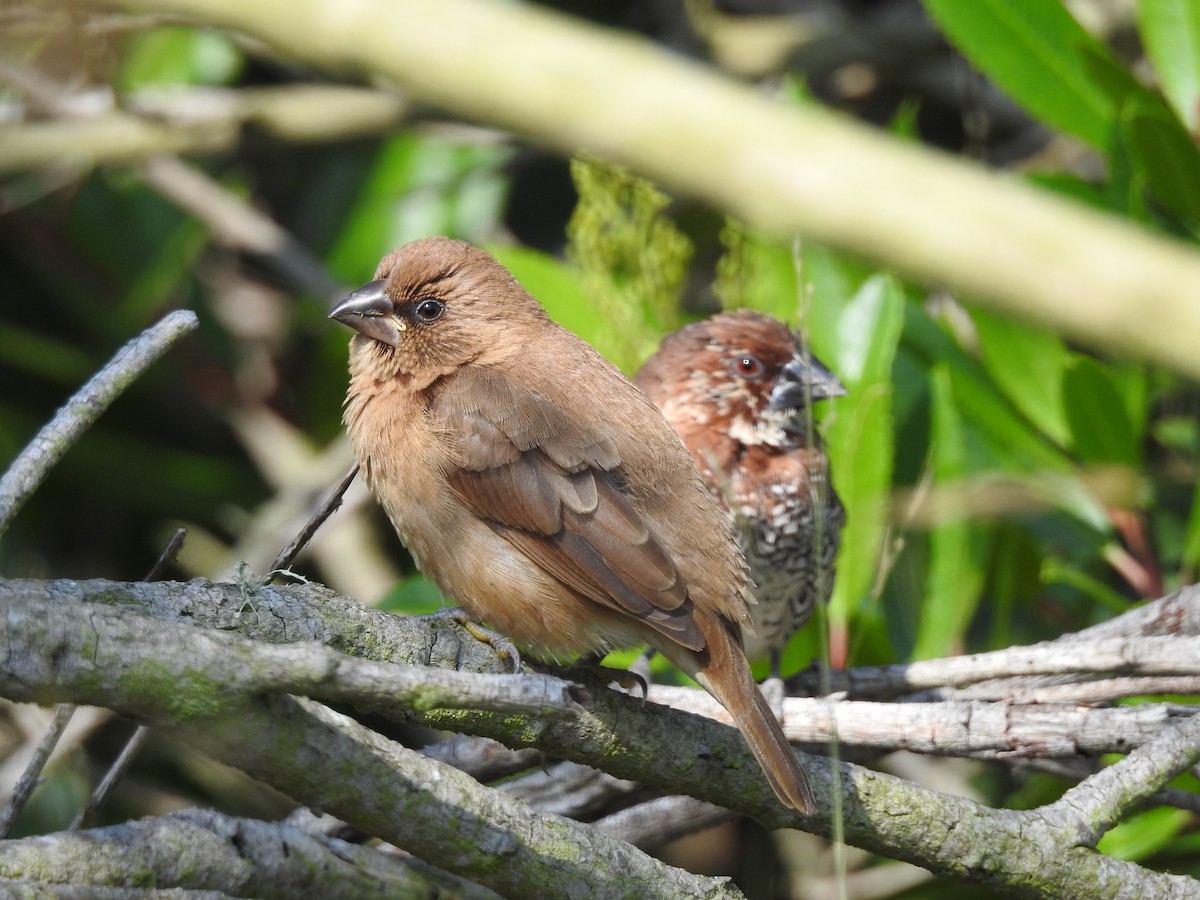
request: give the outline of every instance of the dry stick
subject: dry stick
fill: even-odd
[[[311,539],[315,533],[331,514],[341,506],[343,497],[359,470],[359,464],[355,463],[337,485],[330,496],[289,544],[281,550],[270,566],[268,573],[274,573],[282,570],[286,570]]]
[[[39,782],[42,771],[76,709],[75,704],[63,704],[56,708],[54,719],[42,738],[34,754],[21,777],[15,786],[9,803],[0,817],[0,839],[7,839],[16,820]]]
[[[113,763],[85,805],[80,809],[68,830],[77,830],[103,806],[112,790],[128,769],[148,736],[149,730],[145,725],[138,725]],[[170,564],[176,559],[183,546],[187,533],[186,529],[178,528],[157,560],[143,580],[150,583],[161,578]]]
[[[79,811],[67,830],[77,830],[103,806],[112,790],[130,766],[149,734],[148,726],[138,725],[127,741],[122,750],[90,797],[88,801]]]
[[[739,818],[737,813],[711,803],[682,795],[673,795],[653,799],[608,815],[594,823],[597,828],[649,852],[681,837]]]
[[[59,410],[17,457],[0,480],[0,536],[5,531],[16,514],[70,447],[127,388],[178,339],[195,328],[199,322],[194,312],[178,309],[128,343]]]
[[[161,579],[168,565],[174,562],[182,548],[188,531],[184,528],[178,528],[173,535],[155,563],[142,581],[151,582]]]

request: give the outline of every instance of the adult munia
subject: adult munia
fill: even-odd
[[[781,654],[791,636],[807,622],[817,602],[826,603],[833,588],[835,562],[846,514],[831,482],[828,456],[810,415],[812,402],[846,394],[841,382],[801,345],[797,335],[776,318],[743,309],[687,325],[667,337],[634,377],[637,384],[655,401],[688,448],[712,494],[735,515],[741,547],[749,565],[757,602],[751,609],[754,631],[744,636],[748,658],[770,657],[772,675],[778,678]]]
[[[650,644],[714,695],[730,713],[782,803],[805,812],[814,811],[812,791],[772,711],[754,682],[741,647],[740,627],[749,623],[750,585],[729,517],[705,488],[687,450],[650,399],[586,343],[550,320],[536,300],[493,257],[465,243],[434,236],[388,253],[376,270],[375,280],[343,300],[330,315],[358,331],[350,344],[350,381],[343,417],[367,482],[420,568],[471,615],[495,628],[535,655],[558,659]]]

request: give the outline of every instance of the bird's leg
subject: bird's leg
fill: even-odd
[[[495,649],[499,658],[511,660],[514,674],[520,673],[521,659],[518,649],[508,638],[475,622],[461,607],[445,607],[424,617],[429,620],[447,619],[457,624],[479,641],[489,644]]]
[[[786,689],[780,673],[782,650],[772,650],[770,657],[770,672],[767,678],[760,683],[759,687],[770,708],[776,719],[782,723],[784,719],[784,701],[786,697]]]

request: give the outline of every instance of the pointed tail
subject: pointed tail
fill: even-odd
[[[697,612],[696,618],[705,640],[706,650],[699,653],[678,646],[660,647],[661,651],[692,677],[724,706],[732,717],[779,799],[784,805],[809,814],[815,812],[816,805],[810,784],[767,701],[753,680],[748,663],[735,638],[717,617]]]

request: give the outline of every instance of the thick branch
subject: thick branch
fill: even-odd
[[[1139,356],[1200,378],[1200,363],[1192,336],[1200,332],[1200,307],[1193,300],[1200,277],[1200,256],[1179,244],[1019,182],[1000,178],[959,160],[895,140],[813,109],[788,106],[642,41],[565,18],[534,5],[473,0],[377,0],[348,4],[320,0],[87,0],[96,6],[178,13],[252,34],[284,54],[327,71],[350,71],[392,79],[413,96],[470,119],[503,127],[569,154],[582,149],[625,164],[671,188],[703,199],[747,221],[784,235],[800,232],[888,264],[917,278],[942,283],[1013,315],[1046,324],[1075,339],[1124,355]]]
[[[331,838],[310,835],[287,825],[227,817],[215,812],[194,809],[83,832],[66,832],[0,843],[0,868],[7,877],[29,882],[66,882],[65,873],[73,873],[77,885],[81,884],[78,873],[87,873],[85,884],[92,886],[128,883],[132,872],[160,887],[218,891],[236,897],[316,897],[351,900],[365,896],[397,898],[443,894],[479,898],[496,896],[477,886],[412,859],[391,855]]]
[[[348,718],[310,701],[276,696],[212,720],[192,721],[174,730],[225,763],[237,767],[316,808],[325,809],[361,829],[403,847],[430,862],[510,896],[682,897],[736,897],[737,892],[709,879],[673,869],[585,825],[536,812],[498,791],[484,788],[470,778],[385,739]]]
[[[1092,757],[1107,753],[1123,753],[1157,738],[1170,725],[1193,714],[1194,708],[1181,705],[1155,704],[1114,708],[1086,708],[1065,697],[1056,704],[1025,704],[1008,701],[946,701],[938,703],[884,703],[793,697],[784,702],[784,731],[793,743],[818,746],[836,741],[844,746],[869,748],[882,752],[906,750],[916,753],[985,759]],[[727,712],[711,697],[693,689],[662,685],[651,685],[649,700],[725,722],[732,722]]]
[[[260,674],[241,672],[240,654],[249,640],[195,628],[196,597],[223,589],[209,584],[108,586],[105,606],[63,606],[43,593],[35,603],[36,582],[0,582],[0,605],[7,618],[0,659],[0,686],[9,696],[83,700],[104,693],[117,711],[169,728],[229,764],[238,766],[310,805],[331,811],[355,826],[411,848],[434,863],[504,891],[543,893],[549,872],[569,885],[585,869],[632,865],[617,847],[596,842],[595,832],[549,816],[530,820],[529,810],[466,777],[397,746],[310,701],[251,696],[257,683],[279,690],[305,689],[352,699],[356,691],[331,685],[361,664],[338,657],[334,666],[311,644],[276,649],[296,651],[296,685],[289,684],[284,653],[265,653]],[[1064,829],[1061,818],[1034,812],[997,811],[857,767],[810,759],[808,765],[823,809],[841,809],[844,837],[854,844],[929,868],[1023,892],[1089,897],[1101,883],[1137,895],[1186,896],[1196,884],[1102,856],[1081,845],[1078,823]],[[805,820],[776,806],[735,732],[608,691],[573,692],[573,700],[536,688],[556,714],[549,719],[434,709],[423,720],[499,737],[516,745],[542,745],[621,775],[684,789],[702,784],[704,795],[777,826],[801,825],[829,834],[829,819]],[[1159,788],[1172,772],[1200,754],[1172,739],[1159,740],[1114,766],[1107,810],[1119,809]],[[227,615],[246,628],[269,617],[268,631],[289,630],[288,616],[305,621],[301,591],[265,588],[252,597],[257,608],[242,615],[238,590],[228,585]],[[132,602],[134,588],[144,597],[151,588],[182,595],[175,622],[160,618],[154,627],[118,605]],[[397,701],[378,679],[383,669],[362,662],[363,709]],[[328,620],[350,606],[320,593]],[[436,678],[431,691],[459,690],[466,682]],[[387,629],[385,614],[363,609],[356,631],[372,618]],[[565,843],[579,869],[554,856]],[[404,689],[424,707],[429,699],[410,686]],[[50,584],[59,597],[79,589]],[[159,597],[159,614],[167,614],[169,598]],[[398,669],[396,683],[403,686],[408,675]],[[668,877],[654,868],[645,878]]]
[[[589,716],[601,714],[619,719],[632,704],[609,692],[571,695],[569,683],[542,675],[514,679],[486,646],[468,639],[452,623],[385,615],[314,587],[264,587],[248,598],[234,586],[197,581],[182,585],[150,585],[141,583],[0,581],[0,601],[33,609],[61,609],[64,624],[82,603],[93,609],[91,624],[119,629],[112,643],[124,642],[137,625],[121,625],[110,606],[125,607],[180,623],[184,628],[157,630],[155,645],[122,647],[122,666],[157,660],[169,647],[181,672],[211,666],[222,673],[221,693],[242,696],[284,689],[330,702],[345,700],[389,718],[409,723],[415,710],[435,715],[440,727],[459,728],[449,710],[523,713],[542,723],[537,745],[561,754],[593,747],[580,761],[605,768],[613,748],[598,739]],[[818,747],[836,740],[847,746],[980,758],[1064,758],[1125,752],[1158,736],[1173,720],[1191,713],[1181,705],[1154,704],[1110,709],[1084,709],[1064,696],[1057,705],[971,701],[893,704],[793,697],[785,702],[785,730],[794,742]],[[653,766],[667,788],[685,790],[697,780],[696,762],[658,760],[655,739],[647,737],[642,757],[624,777],[647,780],[642,766]],[[705,692],[652,684],[650,700],[727,723],[729,714]],[[271,647],[193,628],[197,624],[287,646]],[[104,683],[83,702],[103,703],[119,685]],[[429,670],[426,665],[496,671],[487,678],[465,672]],[[762,794],[752,767],[737,790]],[[719,759],[704,780],[730,781]],[[359,656],[422,666],[382,667]],[[729,751],[735,758],[745,753],[739,741],[730,734]],[[675,727],[694,730],[695,720],[680,716]],[[1090,652],[1074,645],[1085,670]],[[331,652],[320,644],[344,649],[351,657]],[[27,648],[27,661],[36,658],[37,645]],[[197,697],[195,703],[218,701]]]

